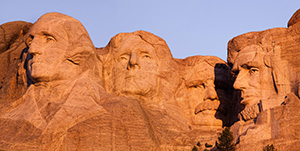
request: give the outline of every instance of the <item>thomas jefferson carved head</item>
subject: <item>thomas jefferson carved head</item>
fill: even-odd
[[[104,74],[105,80],[105,86],[108,92],[114,93],[118,95],[123,95],[152,97],[157,93],[159,85],[159,81],[162,76],[163,72],[167,69],[172,56],[168,47],[164,40],[150,33],[143,31],[137,31],[132,33],[121,33],[112,38],[109,44],[106,48],[108,51],[108,62],[107,60]]]
[[[94,53],[94,47],[87,32],[82,24],[77,20],[69,16],[58,13],[47,13],[38,19],[34,24],[30,30],[28,38],[26,42],[28,49],[29,54],[28,57],[28,69],[29,77],[34,83],[43,82],[48,82],[58,80],[65,80],[74,77],[78,75],[89,68],[91,64],[88,60]]]

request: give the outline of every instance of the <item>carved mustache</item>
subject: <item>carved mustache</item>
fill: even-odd
[[[199,103],[195,109],[194,113],[197,114],[200,112],[207,110],[217,110],[220,104],[220,102],[215,100],[216,101],[212,101],[208,100],[210,101],[206,101]]]

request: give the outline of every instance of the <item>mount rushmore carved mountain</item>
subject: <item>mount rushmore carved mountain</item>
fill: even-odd
[[[300,136],[297,129],[300,125],[298,110],[300,106],[299,97],[299,62],[296,57],[300,52],[300,27],[298,10],[289,21],[288,28],[276,28],[263,31],[246,33],[231,39],[228,43],[228,58],[227,63],[216,56],[194,56],[183,59],[173,58],[170,49],[163,39],[151,33],[144,31],[137,31],[130,33],[121,33],[114,36],[104,48],[96,48],[83,25],[77,20],[69,16],[59,13],[48,13],[43,15],[34,24],[21,21],[9,22],[1,25],[0,36],[0,149],[17,151],[22,150],[34,151],[43,150],[47,151],[92,150],[159,150],[163,151],[172,150],[192,150],[193,146],[200,142],[199,149],[218,150],[215,144],[220,132],[225,127],[229,127],[233,133],[237,150],[261,150],[265,145],[273,144],[279,150],[297,150],[300,146]]]

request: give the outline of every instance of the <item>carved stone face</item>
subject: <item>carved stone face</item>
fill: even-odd
[[[221,114],[216,110],[219,108],[220,102],[217,93],[215,85],[215,79],[214,66],[210,65],[204,61],[201,63],[199,63],[195,66],[191,68],[187,74],[186,79],[186,85],[188,88],[190,106],[195,109],[194,110],[193,117],[194,117],[193,122],[193,124],[203,126],[222,126],[222,121],[219,119],[217,119],[217,114]]]
[[[33,26],[30,30],[28,39],[26,41],[28,48],[28,64],[27,69],[29,74],[29,78],[35,83],[42,82],[46,82],[58,80],[65,80],[76,76],[80,74],[89,67],[84,67],[87,59],[93,52],[94,47],[85,29],[80,22],[73,18],[59,13],[49,13],[42,16]],[[78,30],[75,33],[74,30]]]
[[[153,46],[143,40],[139,36],[133,35],[120,43],[120,47],[117,48],[116,53],[114,59],[115,61],[113,69],[114,81],[114,90],[118,93],[129,95],[134,95],[149,96],[153,95],[156,91],[158,81],[158,59],[155,53],[155,50]]]
[[[275,84],[272,77],[272,73],[271,68],[266,66],[264,58],[265,54],[260,46],[253,45],[245,48],[240,51],[235,60],[232,71],[236,75],[236,79],[234,83],[234,88],[241,91],[241,104],[245,106],[245,108],[258,104],[260,100],[264,100],[276,97],[277,95],[274,85]]]
[[[67,36],[64,31],[60,30],[60,28],[54,25],[45,24],[44,26],[35,26],[30,32],[30,37],[27,42],[27,44],[29,47],[29,53],[32,57],[28,62],[28,67],[31,78],[35,81],[49,81],[61,77],[62,72],[61,67],[65,60],[65,52],[69,44],[67,38]]]

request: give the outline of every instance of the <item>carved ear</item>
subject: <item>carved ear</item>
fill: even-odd
[[[78,65],[86,61],[88,57],[89,56],[94,53],[96,48],[92,45],[92,43],[87,35],[81,35],[80,37],[71,43],[71,45],[66,52],[66,59],[71,62],[75,64],[76,65]]]
[[[89,52],[85,51],[86,52],[81,52],[77,53],[72,56],[68,57],[67,60],[75,64],[75,65],[79,65],[81,63],[85,61],[90,54]]]

